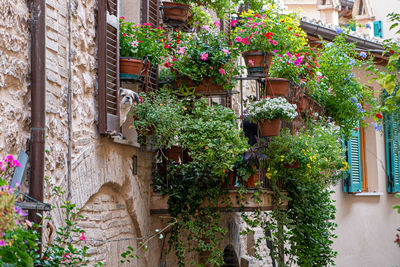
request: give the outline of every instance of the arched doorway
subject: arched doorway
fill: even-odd
[[[224,260],[224,264],[223,267],[239,267],[239,264],[237,256],[235,251],[232,245],[228,245],[224,250],[223,255]]]

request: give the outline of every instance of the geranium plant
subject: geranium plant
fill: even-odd
[[[236,63],[236,59],[239,53],[237,49],[233,49],[228,45],[227,40],[222,33],[217,30],[215,26],[203,26],[201,30],[197,33],[192,33],[188,34],[182,33],[174,34],[170,43],[166,44],[171,59],[165,63],[165,67],[170,68],[171,72],[178,78],[194,81],[196,83],[200,83],[205,79],[211,80],[213,84],[219,85],[228,90],[234,87],[235,83],[233,76],[239,74]]]
[[[287,51],[286,53],[280,54],[275,54],[271,66],[269,70],[269,77],[285,78],[289,80],[290,82],[298,84],[300,81],[300,74],[302,71],[302,65],[301,64],[304,58],[300,53],[295,54],[291,54]]]
[[[273,50],[282,51],[297,51],[306,44],[305,39],[305,34],[299,27],[300,23],[299,18],[294,12],[286,15],[280,13],[278,8],[274,5],[266,5],[266,7],[262,12],[258,13],[251,10],[241,13],[238,20],[232,20],[230,25],[234,27],[232,36],[232,40],[235,46],[239,47],[241,51],[256,50],[262,50],[266,52],[272,52]]]
[[[256,122],[264,120],[269,120],[280,119],[289,121],[294,119],[298,115],[296,111],[296,104],[290,104],[286,99],[281,97],[275,98],[270,98],[268,96],[260,100],[249,104],[247,108],[247,114],[248,114],[247,118],[251,121]]]
[[[143,25],[125,21],[124,17],[119,18],[120,26],[119,37],[120,57],[131,57],[141,59],[148,58],[151,64],[159,64],[165,54],[164,45],[165,38],[164,34],[164,30],[160,27],[155,28],[149,23],[144,23]]]

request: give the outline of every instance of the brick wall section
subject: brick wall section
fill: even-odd
[[[17,154],[21,148],[25,148],[26,141],[29,136],[30,116],[30,93],[29,89],[30,67],[30,33],[29,28],[30,22],[27,1],[23,0],[16,0],[12,1],[6,0],[0,0],[0,101],[0,156],[7,154],[5,153]]]

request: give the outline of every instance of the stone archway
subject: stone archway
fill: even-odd
[[[239,265],[238,258],[234,249],[232,245],[228,245],[224,250],[223,255],[224,260],[224,264],[223,267],[239,267]]]

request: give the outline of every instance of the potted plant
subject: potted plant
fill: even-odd
[[[150,23],[145,23],[142,25],[129,22],[126,22],[124,16],[119,19],[120,25],[119,37],[120,57],[120,73],[133,75],[137,78],[145,74],[149,67],[160,63],[162,58],[165,54],[164,43],[164,31],[161,27],[153,28]]]
[[[231,21],[231,25],[235,28],[232,35],[232,43],[241,50],[247,67],[249,76],[258,77],[266,77],[272,60],[272,51],[296,51],[305,44],[304,33],[299,27],[299,20],[296,14],[292,13],[288,15],[283,15],[274,6],[270,5],[260,13],[255,13],[251,10],[241,13],[239,19]]]
[[[298,53],[293,55],[287,51],[286,53],[280,54],[276,53],[276,54],[272,62],[271,68],[269,70],[269,77],[266,81],[266,95],[279,96],[288,96],[290,85],[290,83],[299,84],[300,80],[299,76],[301,72],[302,68],[301,64],[304,57]]]
[[[238,178],[243,182],[246,188],[255,188],[259,182],[260,166],[262,165],[262,161],[266,160],[267,156],[260,152],[257,144],[248,149],[243,155],[242,162],[237,169]]]
[[[235,85],[235,80],[232,78],[239,73],[236,63],[236,59],[239,53],[237,49],[233,49],[228,45],[227,40],[214,26],[203,26],[201,30],[197,33],[176,33],[172,35],[171,43],[168,47],[169,56],[170,60],[164,64],[175,75],[178,88],[196,88],[196,93],[202,93],[211,91],[232,89]]]
[[[290,104],[286,99],[281,97],[275,98],[271,98],[267,96],[261,100],[251,103],[247,107],[247,117],[250,121],[257,122],[262,136],[276,136],[280,134],[281,124],[281,120],[285,120],[290,121],[294,119],[298,115],[296,111],[296,104]]]

